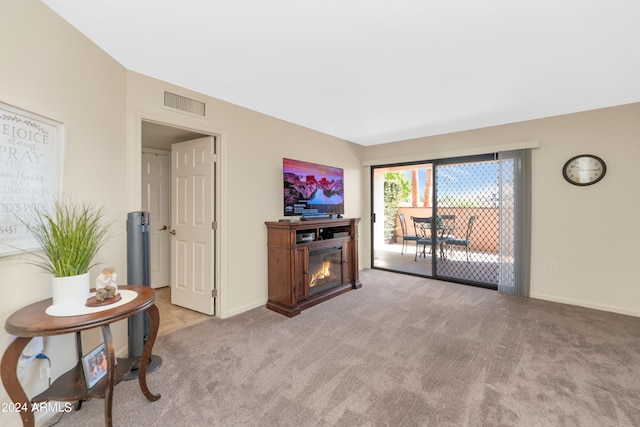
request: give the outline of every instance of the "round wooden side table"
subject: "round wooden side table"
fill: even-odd
[[[159,311],[155,304],[156,294],[154,289],[146,286],[124,285],[117,288],[134,291],[138,294],[134,299],[122,305],[94,313],[71,316],[50,316],[45,311],[52,303],[52,299],[43,300],[25,307],[13,313],[5,322],[5,330],[16,337],[6,349],[0,365],[2,381],[14,407],[18,409],[24,426],[34,426],[32,403],[51,401],[80,401],[90,397],[105,399],[105,426],[112,426],[112,411],[113,389],[137,364],[139,385],[144,396],[152,402],[161,398],[160,394],[154,394],[149,391],[146,381],[147,368],[159,327]],[[85,381],[81,359],[76,366],[56,379],[47,390],[29,400],[17,377],[17,366],[21,353],[33,337],[58,335],[79,332],[100,326],[107,353],[107,374],[89,390]],[[150,320],[150,331],[141,358],[118,358],[116,365],[115,350],[109,324],[131,317],[142,312],[148,313]]]

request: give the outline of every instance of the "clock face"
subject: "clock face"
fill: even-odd
[[[590,155],[578,155],[568,160],[565,164],[563,170],[563,177],[569,182],[575,185],[584,186],[594,184],[600,181],[604,176],[606,172],[606,166],[603,160],[596,156]]]

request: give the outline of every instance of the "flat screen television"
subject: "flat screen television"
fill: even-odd
[[[344,171],[340,168],[284,158],[283,163],[284,189],[284,216],[324,216],[332,214],[344,215]]]

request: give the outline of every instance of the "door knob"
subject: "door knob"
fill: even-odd
[[[167,230],[167,228],[168,228],[166,225],[164,226],[160,229],[158,230],[161,231]]]
[[[171,235],[175,235],[176,233],[176,231],[175,230],[171,230],[170,233]]]

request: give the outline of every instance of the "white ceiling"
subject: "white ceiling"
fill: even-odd
[[[640,0],[628,0],[268,0],[42,0],[46,4],[129,70],[160,79],[210,96],[363,145],[369,145],[570,113],[640,101]]]

